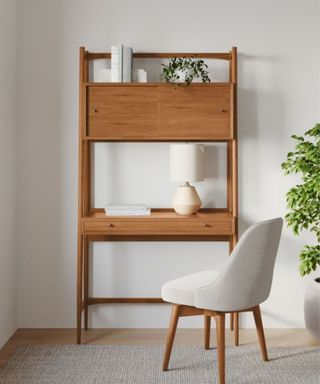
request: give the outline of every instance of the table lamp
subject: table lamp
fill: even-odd
[[[190,215],[196,213],[199,209],[201,205],[201,200],[194,186],[190,186],[189,182],[200,181],[204,180],[203,171],[204,146],[199,144],[172,144],[170,147],[170,177],[171,181],[182,182],[184,183],[177,191],[173,199],[172,204],[175,212],[181,215]]]

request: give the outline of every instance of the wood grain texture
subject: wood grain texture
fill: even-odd
[[[214,139],[230,139],[230,84],[212,84],[200,87],[198,83],[193,86],[175,86],[159,87],[159,135],[167,137],[186,137],[191,138],[199,136]]]
[[[181,306],[177,305],[174,305],[172,309],[171,317],[167,336],[166,346],[165,351],[162,368],[163,371],[167,371],[171,354],[173,344],[176,332],[178,322],[180,315],[180,310]]]
[[[206,350],[209,350],[210,348],[210,342],[211,320],[211,316],[204,316],[204,346]]]
[[[258,307],[257,305],[253,310],[253,312],[256,328],[259,341],[260,348],[261,350],[261,354],[264,361],[268,361],[268,356],[265,338],[264,331],[261,314],[259,305]]]
[[[232,317],[232,313],[231,316],[234,320],[234,344],[235,346],[239,346],[239,313],[234,313]]]
[[[123,85],[121,87],[117,86],[99,87],[93,86],[87,88],[88,94],[88,135],[98,137],[120,137],[133,136],[138,137],[143,136],[145,137],[156,136],[158,132],[158,91],[157,87],[135,87]]]
[[[220,313],[215,316],[216,325],[217,345],[218,362],[218,366],[219,384],[225,384],[225,315],[222,313]]]
[[[132,236],[152,236],[156,235],[160,236],[165,235],[169,237],[176,235],[187,236],[185,235],[206,236],[228,236],[234,234],[234,219],[230,212],[221,212],[212,210],[200,211],[196,215],[186,216],[177,215],[173,210],[152,210],[151,216],[108,216],[101,210],[94,211],[82,219],[83,225],[83,233],[88,234],[98,234]]]
[[[155,85],[145,84],[99,84],[87,86],[88,108],[88,137],[118,140],[125,139],[137,139],[157,141],[162,140],[192,139],[199,140],[229,140],[233,134],[233,126],[230,119],[233,99],[231,96],[233,87],[228,83],[194,84],[187,86],[175,86],[155,83]]]
[[[96,298],[88,298],[88,304],[92,305],[97,304],[135,304],[139,303],[150,304],[160,304],[165,302],[160,298],[148,298],[142,297],[138,298],[130,297],[122,298],[124,297],[113,297],[107,298],[100,297]]]
[[[228,53],[200,53],[178,52],[165,53],[149,52],[134,52],[132,57],[139,59],[160,59],[164,58],[185,57],[194,57],[211,59],[226,60],[231,60],[231,55]],[[89,60],[106,59],[111,59],[111,52],[96,52],[98,53],[87,52],[85,57]]]
[[[84,219],[84,233],[88,234],[93,233],[99,234],[122,235],[205,235],[228,235],[233,233],[233,227],[232,222],[224,222],[205,220],[207,221],[192,221],[166,220],[156,221],[151,219],[142,221],[138,221],[133,219],[129,220],[120,220],[116,221],[111,219],[100,220],[98,221]]]

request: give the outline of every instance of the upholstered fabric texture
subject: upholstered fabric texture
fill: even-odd
[[[213,271],[204,271],[173,280],[163,285],[162,292],[162,296],[164,300],[172,303],[194,306],[200,308],[221,311],[235,311],[252,307],[261,303],[267,299],[271,288],[274,266],[279,244],[283,221],[280,217],[258,223],[253,225],[246,230],[237,244],[232,253],[225,263],[220,273]]]
[[[162,297],[165,301],[169,302],[182,304],[184,305],[195,306],[195,290],[201,287],[206,286],[210,284],[215,280],[219,273],[218,271],[203,271],[169,281],[162,286]]]

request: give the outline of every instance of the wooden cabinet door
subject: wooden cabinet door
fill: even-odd
[[[152,137],[158,135],[158,86],[126,86],[122,85],[92,86],[88,86],[87,103],[87,132],[88,136],[115,139],[127,138]]]
[[[230,123],[231,99],[231,84],[193,84],[189,86],[159,86],[159,136],[168,138],[173,137],[191,139],[228,139],[232,137],[232,131]]]

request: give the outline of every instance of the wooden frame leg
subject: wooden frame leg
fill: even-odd
[[[83,288],[83,236],[79,234],[78,239],[78,245],[77,266],[77,344],[81,344],[81,333],[82,313],[82,304],[83,296],[82,298]]]
[[[260,308],[261,307],[257,306],[253,308],[253,313],[256,327],[260,346],[261,352],[262,357],[264,361],[268,361],[268,356],[265,338],[262,320],[260,309]]]
[[[206,316],[205,314],[204,319],[204,346],[206,350],[209,350],[210,348],[210,340],[211,322],[211,316]]]
[[[167,371],[171,354],[173,344],[177,326],[180,314],[180,307],[182,306],[177,305],[173,305],[171,316],[169,328],[167,336],[166,347],[164,356],[163,365],[162,367],[163,371]]]
[[[234,323],[234,342],[235,346],[239,346],[239,313],[237,312],[235,313],[233,313]]]
[[[223,313],[218,313],[215,315],[216,327],[217,341],[218,363],[219,384],[225,384],[225,314]]]
[[[85,237],[84,235],[84,252],[83,259],[84,259],[83,263],[84,273],[83,271],[84,279],[84,329],[88,331],[88,306],[89,286],[89,242],[86,235]]]

